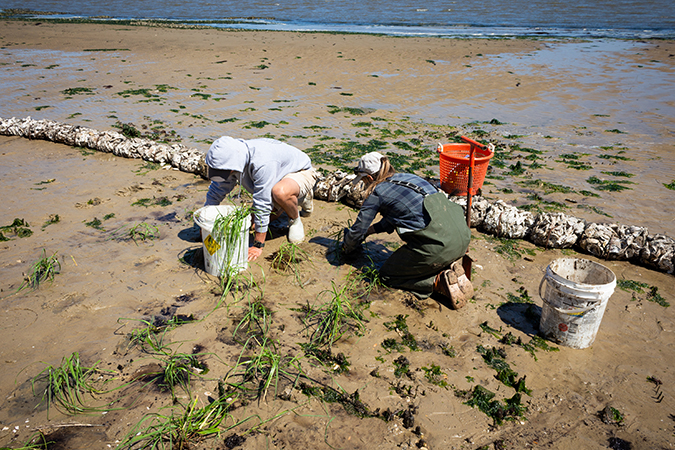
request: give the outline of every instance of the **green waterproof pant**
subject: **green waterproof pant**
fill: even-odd
[[[422,230],[406,233],[399,235],[405,244],[394,252],[385,262],[379,272],[384,285],[410,291],[420,298],[428,298],[433,291],[433,286],[436,275],[465,254],[470,241],[471,233],[466,221],[462,207],[448,200],[444,193],[436,193],[425,197],[423,206],[430,219],[429,225]]]

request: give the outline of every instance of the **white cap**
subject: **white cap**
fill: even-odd
[[[380,171],[381,165],[381,161],[384,156],[378,152],[370,152],[360,158],[357,168],[355,170],[357,176],[353,183],[356,183],[362,179],[366,175],[373,175]]]

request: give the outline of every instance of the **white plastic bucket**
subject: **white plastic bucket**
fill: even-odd
[[[542,312],[539,329],[544,336],[564,346],[580,349],[589,347],[594,341],[609,299],[613,293],[616,285],[616,278],[614,273],[604,266],[590,260],[573,258],[562,258],[551,261],[539,286],[539,294],[543,302]],[[546,281],[545,293],[542,297],[541,290]]]
[[[196,211],[193,216],[195,222],[201,229],[205,268],[208,273],[215,276],[226,275],[230,272],[239,272],[248,269],[248,230],[252,219],[248,215],[243,222],[239,235],[232,240],[229,249],[223,239],[217,241],[212,234],[214,224],[219,217],[226,217],[235,212],[236,207],[232,205],[213,205],[203,207]]]

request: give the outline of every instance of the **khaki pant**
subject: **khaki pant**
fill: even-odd
[[[298,196],[298,205],[300,206],[306,198],[310,200],[313,199],[313,194],[314,188],[318,179],[319,175],[316,169],[312,168],[312,169],[303,170],[298,172],[290,173],[283,177],[282,179],[290,179],[294,181],[298,184],[300,190]],[[274,212],[278,212],[283,209],[274,201]]]

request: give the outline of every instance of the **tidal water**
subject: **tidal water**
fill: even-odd
[[[236,2],[181,0],[109,0],[105,2],[92,2],[88,0],[0,0],[0,10],[17,9],[54,13],[53,17],[80,17],[89,18],[170,20],[180,22],[202,22],[212,26],[245,29],[376,33],[394,35],[418,35],[446,37],[550,36],[559,37],[605,37],[626,38],[675,37],[675,11],[670,0],[486,0],[479,2],[468,0],[269,0],[241,0]]]

